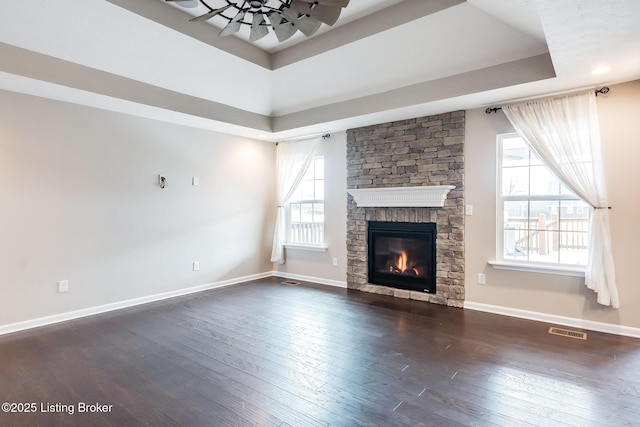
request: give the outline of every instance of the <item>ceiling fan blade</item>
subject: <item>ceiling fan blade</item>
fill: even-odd
[[[180,6],[184,8],[194,8],[198,6],[199,4],[199,0],[166,0],[164,1],[176,3]]]
[[[245,15],[245,11],[240,11],[222,30],[219,34],[221,36],[225,36],[233,34],[239,31],[240,28]]]
[[[218,9],[212,10],[209,12],[197,17],[190,19],[191,22],[204,21],[205,21],[223,12],[228,9],[232,5],[227,5],[223,7]]]
[[[299,30],[308,37],[314,34],[320,27],[322,23],[319,21],[307,16],[301,15],[297,12],[289,9],[284,9],[280,13]]]
[[[287,40],[294,35],[297,29],[293,24],[285,19],[278,13],[272,13],[268,18],[274,32],[279,42],[283,42]]]
[[[349,0],[301,0],[310,3],[318,3],[319,5],[332,6],[347,7],[348,3],[349,5]]]
[[[299,0],[295,0],[290,4],[290,9],[299,13],[310,17],[331,26],[336,22],[339,17],[342,10],[341,7],[335,6],[325,6],[318,4],[314,4]]]
[[[268,28],[265,21],[264,15],[261,13],[254,13],[251,28],[250,39],[251,43],[260,39],[268,34]]]

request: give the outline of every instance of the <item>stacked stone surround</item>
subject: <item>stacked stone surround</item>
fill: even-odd
[[[443,114],[347,130],[347,189],[398,187],[434,185],[452,185],[457,187],[450,192],[443,208],[358,208],[352,196],[348,194],[347,233],[347,284],[348,288],[458,307],[462,307],[464,302],[464,138],[465,111],[457,111]],[[434,222],[437,226],[436,251],[436,294],[430,294],[422,292],[402,290],[371,284],[367,282],[367,243],[368,221],[417,222]]]

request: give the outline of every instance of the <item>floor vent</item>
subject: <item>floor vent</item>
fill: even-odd
[[[300,284],[301,283],[291,280],[286,280],[279,283],[291,286],[296,286]]]
[[[550,327],[549,329],[549,333],[551,334],[563,336],[577,339],[586,340],[587,338],[587,334],[583,332],[574,331],[555,327]]]

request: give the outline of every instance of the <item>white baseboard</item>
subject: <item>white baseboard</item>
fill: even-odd
[[[271,277],[273,272],[266,272],[227,280],[158,294],[133,299],[59,314],[11,324],[0,326],[0,335],[2,335],[38,327],[80,318],[126,308],[157,301],[190,294],[229,286],[254,280]]]
[[[339,281],[321,278],[295,274],[277,271],[274,271],[270,274],[275,277],[281,277],[287,279],[299,280],[304,281],[320,284],[342,288],[347,288],[347,284],[346,281]]]
[[[473,302],[465,301],[464,308],[474,310],[520,318],[582,329],[619,335],[640,338],[640,328],[631,327],[568,317],[554,315],[512,308]]]
[[[89,316],[185,295],[229,286],[269,277],[281,277],[287,279],[299,280],[347,289],[347,282],[276,271],[271,271],[188,288],[94,307],[43,317],[21,322],[0,326],[0,335],[2,335]],[[481,303],[466,301],[463,308],[496,314],[555,324],[630,337],[640,338],[640,328],[636,328],[625,326],[554,315]]]

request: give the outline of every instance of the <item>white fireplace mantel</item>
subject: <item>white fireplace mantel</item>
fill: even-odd
[[[440,185],[437,186],[399,187],[356,189],[351,189],[347,190],[353,197],[358,207],[443,207],[448,193],[456,186],[446,185]]]

